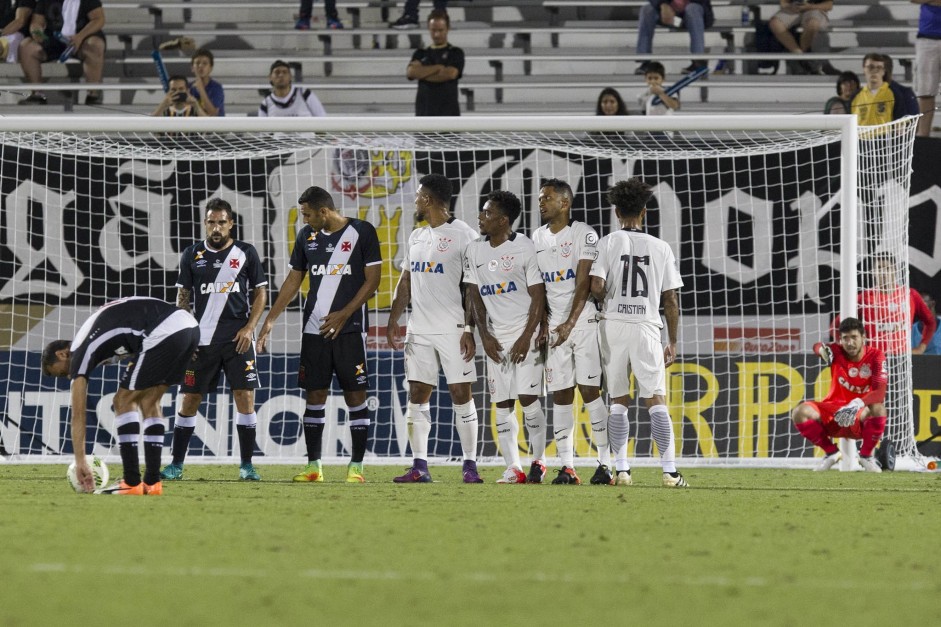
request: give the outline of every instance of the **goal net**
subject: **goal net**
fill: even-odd
[[[618,226],[604,195],[613,182],[638,175],[655,187],[646,227],[673,247],[683,278],[678,362],[668,370],[668,401],[681,463],[803,465],[816,454],[791,424],[790,412],[800,400],[825,396],[830,374],[809,351],[814,342],[829,339],[835,315],[854,315],[857,289],[875,288],[866,260],[881,252],[891,255],[897,285],[907,286],[907,213],[914,121],[906,120],[858,134],[854,120],[845,116],[767,116],[750,118],[677,116],[669,118],[463,118],[456,120],[386,118],[254,119],[0,118],[0,412],[0,438],[10,460],[57,460],[70,453],[68,383],[40,376],[41,348],[53,338],[70,338],[95,308],[119,296],[152,296],[175,302],[181,250],[204,236],[202,221],[207,200],[221,196],[236,212],[235,237],[254,244],[263,259],[273,300],[286,274],[295,234],[302,224],[296,202],[301,192],[314,184],[330,191],[343,214],[368,220],[377,227],[383,255],[381,285],[372,301],[368,340],[372,433],[368,455],[391,460],[408,459],[403,355],[386,345],[385,325],[408,234],[413,228],[416,181],[426,173],[445,173],[455,186],[454,215],[476,228],[478,211],[490,190],[505,189],[519,195],[525,208],[515,228],[527,234],[540,225],[537,197],[541,180],[561,177],[576,191],[572,215],[605,234]],[[262,386],[256,395],[259,461],[300,462],[305,453],[301,420],[305,401],[295,382],[301,331],[299,298],[277,322],[270,354],[258,356]],[[232,394],[224,384],[204,400],[188,460],[229,461],[238,455]],[[116,453],[111,404],[121,367],[107,364],[94,373],[89,386],[89,449],[105,457]],[[914,455],[910,360],[904,352],[892,358],[889,433],[906,455]],[[434,420],[429,455],[439,461],[458,459],[461,453],[444,380],[431,400]],[[340,458],[349,453],[343,396],[335,389],[329,400],[324,457]],[[645,413],[631,408],[630,456],[640,464],[657,458]],[[481,417],[480,458],[498,457],[491,404],[482,384],[474,390]],[[590,464],[594,456],[587,413],[578,401],[577,459]],[[167,417],[174,415],[180,396],[172,389],[163,400]],[[525,428],[519,442],[525,456]]]

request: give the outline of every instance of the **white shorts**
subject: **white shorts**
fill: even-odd
[[[432,386],[438,386],[439,370],[443,369],[448,384],[465,383],[472,383],[477,380],[476,361],[465,362],[460,349],[460,341],[463,331],[442,334],[428,335],[407,334],[405,341],[405,364],[407,380],[425,383]]]
[[[552,392],[572,388],[574,385],[600,387],[602,368],[598,332],[599,323],[593,319],[575,327],[566,342],[556,348],[549,347],[545,371],[545,376],[548,390]]]
[[[915,47],[916,51],[914,85],[916,96],[933,98],[937,95],[939,84],[941,80],[941,40],[937,40],[921,38],[916,38]]]
[[[665,364],[660,329],[654,325],[633,323],[614,320],[601,320],[599,333],[602,361],[607,390],[610,397],[627,396],[630,392],[630,375],[633,371],[639,391],[640,398],[650,398],[656,395],[666,395]]]
[[[499,402],[512,399],[517,399],[520,395],[541,396],[545,394],[543,379],[545,363],[542,351],[535,348],[535,335],[525,359],[521,363],[515,364],[506,359],[502,362],[495,362],[487,356],[487,376],[488,390],[491,396],[491,402]],[[519,336],[509,338],[501,337],[496,337],[503,348],[503,353],[507,355]]]

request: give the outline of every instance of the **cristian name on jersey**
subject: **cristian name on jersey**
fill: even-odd
[[[572,220],[557,233],[552,233],[548,225],[541,226],[532,233],[538,265],[545,283],[549,313],[550,328],[554,328],[566,321],[571,310],[575,292],[575,281],[578,264],[582,260],[594,261],[597,256],[598,235],[593,228],[581,222]],[[579,325],[595,317],[596,311],[592,303],[586,303],[578,320]]]
[[[863,353],[858,361],[854,362],[849,360],[839,343],[830,343],[829,347],[833,356],[831,371],[832,378],[829,393],[823,402],[832,402],[844,405],[856,398],[862,398],[875,391],[878,398],[863,398],[867,403],[881,402],[887,385],[887,375],[885,355],[881,350],[870,345],[865,346]]]
[[[465,320],[461,286],[464,272],[466,246],[480,236],[468,224],[453,217],[436,228],[427,225],[414,229],[409,237],[406,255],[402,268],[410,273],[411,312],[408,322],[408,333],[425,334],[439,334],[463,330]]]
[[[221,250],[214,250],[204,241],[192,245],[185,249],[181,257],[180,272],[176,286],[190,291],[195,304],[194,311],[200,326],[200,345],[231,342],[250,317],[250,291],[268,284],[259,256],[253,245],[235,239],[230,246]]]
[[[290,259],[291,269],[309,273],[310,287],[304,307],[303,333],[319,335],[324,316],[341,309],[351,302],[365,282],[365,267],[382,263],[380,245],[375,229],[371,223],[349,217],[347,224],[337,232],[315,231],[307,224],[298,234]],[[338,334],[350,332],[364,333],[368,328],[367,308],[365,303],[348,320],[342,330],[338,330]]]

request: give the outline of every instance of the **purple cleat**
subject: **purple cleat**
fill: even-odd
[[[465,460],[463,464],[463,482],[469,484],[482,483],[484,482],[478,473],[476,463],[475,461]]]
[[[433,480],[428,470],[426,461],[416,459],[412,467],[408,469],[405,474],[393,478],[393,483],[431,483]]]

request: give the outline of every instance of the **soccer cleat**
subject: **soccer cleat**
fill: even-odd
[[[311,21],[309,17],[302,17],[297,19],[294,29],[298,30],[310,30],[311,26]]]
[[[408,30],[417,29],[419,26],[417,16],[402,15],[399,19],[389,25],[391,29],[402,30]]]
[[[870,472],[881,473],[882,469],[877,460],[872,456],[867,457],[859,456],[858,461],[860,465],[866,472]]]
[[[260,481],[261,479],[259,474],[252,464],[249,462],[240,465],[239,474],[239,480],[244,481]]]
[[[160,475],[162,480],[172,481],[183,480],[183,464],[170,463],[161,470]]]
[[[818,465],[814,467],[814,471],[817,472],[826,471],[833,467],[841,458],[841,453],[837,451],[834,453],[824,456],[818,464]]]
[[[162,489],[162,483],[163,482],[159,481],[154,484],[150,485],[142,482],[144,494],[150,496],[160,496],[163,494]]]
[[[464,460],[462,475],[463,475],[463,483],[474,484],[479,484],[484,482],[480,476],[477,469],[476,462],[469,460]]]
[[[612,474],[607,465],[601,464],[599,463],[593,475],[590,480],[590,484],[595,485],[606,485],[613,484],[613,479]]]
[[[407,469],[405,474],[393,478],[393,483],[429,483],[433,481],[429,471],[413,467]]]
[[[557,477],[553,479],[551,483],[554,485],[563,485],[567,484],[572,485],[580,485],[581,481],[577,475],[574,469],[566,466],[563,466],[558,472]]]
[[[536,484],[540,484],[542,483],[547,471],[545,465],[539,460],[533,460],[529,473],[526,479],[526,483]]]
[[[336,18],[328,17],[326,23],[327,29],[334,30],[340,30],[344,29],[344,25],[340,19]]]
[[[616,478],[612,480],[612,485],[618,485],[622,486],[631,485],[633,483],[630,469],[625,471],[618,471]]]
[[[348,483],[365,483],[365,478],[363,474],[363,462],[351,462],[348,466],[346,481]]]
[[[662,476],[662,484],[664,487],[677,488],[690,487],[689,485],[679,472],[669,473],[664,472]]]
[[[526,474],[522,472],[522,470],[513,466],[509,466],[505,471],[501,477],[495,483],[502,484],[524,484],[527,480]]]
[[[293,477],[294,482],[324,482],[321,460],[316,460],[308,463],[302,471]]]
[[[134,486],[129,486],[123,479],[118,482],[95,491],[95,494],[120,495],[136,496],[145,494],[144,485],[142,482]]]

